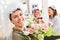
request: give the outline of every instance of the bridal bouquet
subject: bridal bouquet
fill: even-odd
[[[27,20],[28,22],[26,28],[24,32],[24,34],[28,36],[33,40],[43,40],[44,38],[44,36],[51,36],[52,28],[48,28],[48,27],[45,23],[43,24],[37,24],[33,21],[31,20]]]

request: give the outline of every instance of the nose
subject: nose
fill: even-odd
[[[18,20],[22,20],[22,17],[20,16],[19,15]]]
[[[17,18],[21,21],[25,19],[21,16],[20,16]]]

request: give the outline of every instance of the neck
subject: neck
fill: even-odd
[[[14,28],[20,30],[24,29],[23,28],[19,26],[15,26]]]
[[[53,18],[53,15],[50,15],[50,18]]]

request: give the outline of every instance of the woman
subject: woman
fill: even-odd
[[[39,20],[37,19],[42,19],[41,14],[39,10],[40,9],[34,9],[33,13],[34,11],[34,20],[35,22],[39,22]],[[38,18],[38,17],[39,17],[40,18]]]
[[[29,40],[31,39],[27,36],[23,34],[23,32],[24,20],[22,13],[22,10],[19,8],[18,8],[15,10],[11,13],[10,12],[9,18],[11,22],[15,25],[13,29],[12,40]]]
[[[55,31],[51,33],[54,33],[52,34],[53,36],[43,38],[45,39],[43,40],[58,40],[56,39],[60,38],[60,18],[57,14],[57,11],[55,7],[54,6],[50,6],[49,8],[48,6],[48,11],[50,24],[51,24],[54,30]]]
[[[53,6],[49,7],[48,7],[49,19],[53,26],[55,32],[60,32],[60,17],[58,15],[57,17],[57,12],[55,7]]]
[[[38,24],[42,25],[43,30],[46,31],[48,30],[48,26],[43,20],[43,18],[41,14],[41,10],[40,12],[39,9],[35,9],[34,12],[34,19],[35,23],[40,23]]]
[[[33,13],[34,11],[34,17],[41,16],[41,14],[39,10],[40,9],[34,9]]]

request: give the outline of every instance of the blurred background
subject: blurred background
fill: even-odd
[[[59,3],[60,5],[60,0],[0,0],[0,40],[11,40],[12,36],[11,38],[12,30],[12,29],[14,25],[12,24],[11,23],[9,19],[9,13],[14,10],[14,9],[18,7],[22,9],[23,13],[25,16],[25,18],[30,17],[32,16],[28,16],[34,14],[32,13],[33,9],[38,8],[40,10],[42,10],[42,14],[45,22],[48,24],[49,17],[48,16],[48,6],[53,6],[51,5],[55,6],[58,12],[59,17],[60,15],[60,8]]]

